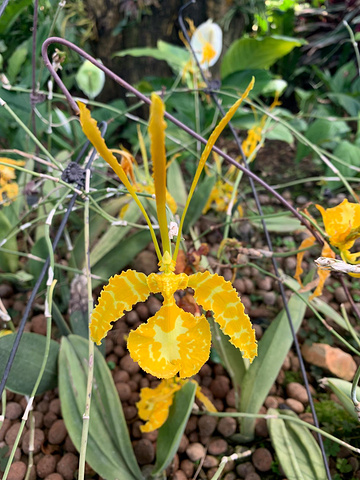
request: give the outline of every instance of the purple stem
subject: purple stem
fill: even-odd
[[[61,44],[76,52],[81,56],[89,61],[100,69],[112,79],[145,103],[151,105],[151,100],[99,62],[81,48],[62,38],[58,37],[50,37],[42,44],[42,54],[45,65],[48,69],[67,99],[70,106],[77,115],[79,112],[79,108],[50,62],[47,51],[50,44],[57,43]],[[247,169],[217,147],[215,145],[212,149],[228,162],[233,165],[255,181],[270,193],[284,205],[310,232],[316,238],[321,246],[324,242],[318,232],[313,229],[308,221],[283,197],[263,180],[251,171]],[[198,141],[206,145],[207,141],[201,136],[167,112],[165,112],[165,117]]]

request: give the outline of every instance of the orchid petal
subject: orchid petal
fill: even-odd
[[[251,325],[249,317],[245,314],[244,307],[239,298],[236,291],[232,286],[230,282],[225,281],[223,277],[207,272],[202,273],[200,272],[190,276],[188,286],[194,289],[194,298],[204,309],[213,311],[215,319],[225,334],[229,335],[231,343],[244,352],[243,356],[252,362],[257,353],[257,344],[255,338],[255,332]]]
[[[112,327],[111,323],[122,317],[125,311],[131,311],[134,304],[145,301],[150,293],[147,283],[147,279],[146,275],[132,270],[129,270],[120,274],[110,278],[109,282],[103,289],[99,298],[99,302],[92,313],[90,327],[91,339],[99,345],[105,336]]]
[[[325,283],[326,279],[330,276],[331,272],[330,270],[320,269],[319,267],[318,271],[319,281],[317,286],[315,290],[311,296],[310,295],[309,300],[311,300],[316,297],[322,295],[323,288]],[[330,258],[335,258],[335,254],[327,242],[325,242],[320,256]]]
[[[299,252],[297,255],[296,265],[296,269],[294,277],[298,282],[301,287],[303,287],[302,281],[301,280],[301,276],[303,272],[302,266],[301,265],[305,252],[304,250],[303,252]],[[314,245],[315,241],[315,237],[311,235],[310,235],[303,240],[299,247],[299,250],[306,249],[304,248],[309,248]]]
[[[143,370],[159,378],[171,378],[179,372],[180,377],[186,378],[196,374],[209,357],[211,336],[209,324],[204,316],[195,317],[178,307],[173,300],[165,301],[160,310],[144,324],[140,325],[135,331],[130,332],[127,345],[133,360],[138,363]]]

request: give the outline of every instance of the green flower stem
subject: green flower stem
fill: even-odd
[[[27,471],[26,470],[25,480],[29,480],[32,468],[33,468],[34,464],[33,465],[34,448],[35,426],[35,420],[32,409],[30,412],[29,418],[30,428],[29,449],[29,453]]]
[[[339,181],[341,177],[335,177],[319,176],[317,177],[309,177],[302,179],[300,179],[282,184],[272,185],[272,188],[275,190],[284,189],[290,187],[299,185],[304,183],[313,182],[320,182]],[[353,177],[349,177],[345,176],[346,180],[356,182],[360,182],[360,178]]]
[[[2,426],[5,418],[6,408],[6,390],[4,389],[2,393],[2,399],[1,397],[2,407],[0,417],[0,430]]]
[[[94,343],[89,337],[88,364],[88,371],[85,410],[83,416],[83,423],[80,450],[79,469],[78,480],[84,480],[85,470],[85,464],[88,436],[90,416],[90,411],[92,391],[94,368]],[[86,274],[87,282],[88,304],[88,309],[89,323],[90,323],[93,306],[90,263],[90,250],[89,207],[89,197],[86,197],[84,211],[84,244],[86,255]],[[86,169],[86,175],[85,192],[89,192],[90,178],[90,169]]]
[[[354,452],[360,455],[360,449],[355,447],[348,443],[343,441],[323,430],[318,428],[313,425],[293,416],[281,415],[259,414],[253,414],[241,412],[220,412],[199,412],[193,412],[198,415],[202,415],[204,414],[219,417],[256,418],[273,419],[277,419],[292,422],[299,424],[304,427],[316,432],[325,437],[340,445],[345,447]]]
[[[355,37],[353,31],[346,20],[344,20],[342,21],[348,32],[350,37],[351,43],[353,47],[357,61],[358,75],[360,78],[360,57],[358,45],[357,40],[356,42]]]
[[[0,98],[0,106],[4,107],[7,112],[13,117],[16,122],[26,133],[33,141],[46,156],[47,157],[55,164],[60,171],[64,170],[63,169],[62,165],[54,158],[36,137],[15,113],[7,104],[4,100]]]

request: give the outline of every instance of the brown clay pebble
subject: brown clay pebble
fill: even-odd
[[[204,415],[199,418],[198,422],[198,426],[200,433],[201,436],[208,436],[212,435],[215,430],[217,423],[217,418],[212,416],[206,415]]]
[[[120,367],[131,375],[137,373],[140,369],[138,363],[134,362],[130,356],[131,355],[127,354],[120,360]]]
[[[285,404],[289,406],[294,412],[299,414],[304,412],[304,407],[303,403],[302,403],[297,400],[291,398],[287,398],[285,401]]]
[[[177,470],[173,475],[173,480],[187,480],[188,478],[184,472],[185,471],[179,470]]]
[[[75,454],[71,453],[66,453],[60,460],[57,465],[57,472],[61,474],[65,480],[73,480],[75,471],[77,470],[78,466],[78,458]]]
[[[215,398],[222,399],[226,398],[226,396],[230,389],[230,382],[229,378],[223,375],[218,375],[212,382],[210,386],[210,389],[213,394]]]
[[[120,400],[124,402],[129,400],[131,395],[131,390],[130,386],[127,383],[119,382],[115,384],[115,385],[120,398]]]
[[[64,447],[67,452],[76,453],[77,451],[69,435],[68,434],[65,440]]]
[[[44,479],[47,480],[64,480],[63,476],[58,473],[53,473],[49,475]]]
[[[232,471],[230,472],[229,472],[224,476],[224,480],[236,480],[236,474]]]
[[[189,459],[185,459],[181,462],[180,466],[181,470],[186,474],[187,478],[191,478],[193,476],[194,470],[194,464]]]
[[[22,415],[23,411],[23,409],[19,403],[13,402],[9,402],[6,407],[6,412],[5,417],[9,419],[9,420],[13,420],[17,419]]]
[[[195,462],[201,459],[205,456],[206,450],[205,452],[205,448],[202,444],[198,443],[191,443],[186,450],[186,453],[188,457],[191,461]]]
[[[198,420],[196,416],[191,416],[188,421],[185,429],[185,433],[188,434],[192,432],[197,429],[197,424]]]
[[[232,435],[236,432],[237,424],[237,423],[235,419],[231,417],[224,417],[219,420],[218,426],[217,424],[217,429],[224,437],[228,437]]]
[[[286,389],[288,396],[294,399],[299,401],[304,404],[308,404],[308,396],[305,387],[299,383],[295,382],[292,382],[287,385]]]
[[[133,420],[137,415],[137,409],[135,406],[129,405],[131,406],[126,406],[123,408],[125,419],[128,421]]]
[[[255,427],[255,431],[256,435],[261,437],[266,438],[269,436],[268,428],[267,427],[267,423],[265,419],[264,418],[260,418],[256,420]]]
[[[141,439],[135,444],[134,448],[134,452],[137,459],[140,465],[144,465],[152,463],[155,457],[155,450],[153,444],[150,440],[146,439]]]
[[[42,412],[44,414],[46,414],[49,410],[49,402],[45,400],[41,400],[36,406],[36,410]]]
[[[252,461],[256,469],[262,472],[266,472],[270,470],[273,459],[271,453],[268,449],[264,448],[260,448],[256,449],[252,456]]]
[[[58,416],[60,416],[61,415],[60,400],[59,398],[54,398],[50,403],[49,407],[49,411],[53,412],[54,413]]]
[[[7,445],[13,445],[14,443],[20,427],[20,422],[16,422],[8,429],[5,435],[5,441]],[[20,441],[22,441],[23,437],[26,432],[26,431],[25,427],[24,430],[20,438]]]
[[[44,478],[51,474],[55,472],[56,464],[56,460],[55,456],[51,455],[46,455],[40,459],[36,466],[36,470],[37,474],[40,478]]]
[[[250,462],[245,462],[236,466],[236,471],[240,478],[244,478],[250,473],[255,472],[255,469],[252,463]]]
[[[42,335],[46,335],[47,326],[47,322],[45,316],[46,315],[41,314],[33,317],[31,321],[31,328],[32,332]]]
[[[208,448],[208,453],[215,456],[224,454],[227,450],[228,446],[227,442],[223,439],[219,438],[215,438],[210,441]]]
[[[33,417],[35,421],[35,428],[42,428],[43,424],[43,420],[44,416],[43,413],[37,411],[33,411],[32,414]],[[26,423],[26,425],[29,429],[30,423],[30,417],[29,417]]]
[[[119,383],[118,382],[122,383],[126,383],[128,382],[130,378],[129,373],[124,371],[125,370],[118,370],[114,373],[113,378],[115,383]]]
[[[35,429],[34,434],[34,454],[35,454],[39,453],[43,444],[45,439],[45,435],[42,429]],[[27,455],[29,452],[30,431],[29,431],[24,435],[22,443],[22,448],[23,452]]]
[[[45,426],[45,427],[50,428],[53,424],[58,418],[56,414],[52,412],[48,412],[44,415],[43,420],[43,422]]]
[[[26,464],[25,463],[20,461],[16,461],[11,465],[7,479],[10,480],[23,480],[25,476],[27,468]]]
[[[226,402],[229,407],[234,407],[236,406],[235,391],[236,390],[232,389],[227,393],[226,398]]]
[[[215,456],[211,455],[206,455],[203,463],[203,467],[206,468],[211,468],[216,467],[219,465],[219,461]]]
[[[0,442],[2,442],[4,440],[6,433],[10,427],[11,425],[11,423],[10,419],[7,419],[5,418],[2,425],[0,429]]]
[[[48,433],[48,439],[49,443],[53,444],[58,445],[64,441],[67,435],[67,432],[64,421],[61,418],[53,423]]]
[[[245,480],[261,480],[261,477],[255,472],[251,472],[253,473],[249,473],[245,478]]]

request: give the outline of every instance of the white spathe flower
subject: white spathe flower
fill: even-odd
[[[191,41],[191,45],[200,64],[206,68],[213,66],[220,57],[222,49],[222,31],[219,25],[215,23],[210,19],[198,26],[193,34]]]

